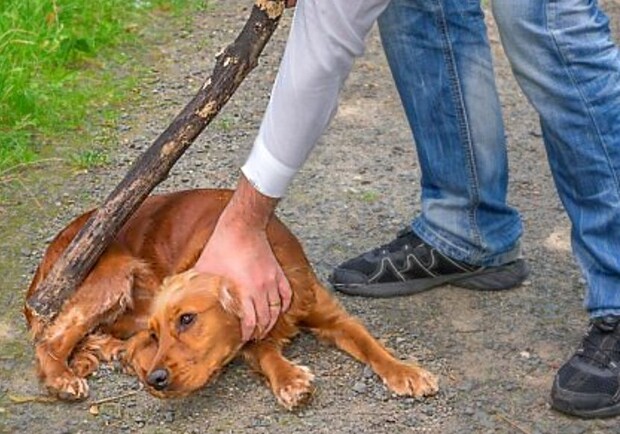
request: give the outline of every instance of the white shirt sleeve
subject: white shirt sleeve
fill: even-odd
[[[270,100],[252,150],[242,170],[245,176],[261,193],[271,197],[282,197],[292,180],[327,127],[336,112],[339,94],[344,82],[351,70],[355,58],[363,54],[366,37],[377,18],[387,5],[390,0],[298,0],[289,37]]]

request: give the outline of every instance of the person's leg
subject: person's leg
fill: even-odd
[[[497,265],[515,259],[517,242],[521,233],[521,226],[517,212],[506,204],[508,171],[504,131],[483,14],[479,2],[455,0],[394,0],[378,20],[386,55],[415,139],[422,176],[422,213],[414,222],[414,230],[423,239],[454,259],[477,265]]]
[[[519,84],[539,114],[549,160],[558,192],[572,223],[572,243],[574,253],[586,279],[588,289],[584,304],[594,322],[582,347],[557,374],[552,395],[552,405],[563,411],[587,417],[620,414],[620,387],[617,380],[620,370],[620,328],[613,316],[620,316],[620,53],[611,38],[607,17],[594,0],[493,0],[493,11],[499,27],[503,44]]]
[[[517,261],[520,256],[519,240],[522,228],[518,213],[506,204],[508,169],[503,125],[482,9],[477,1],[447,0],[393,0],[378,21],[384,47],[405,111],[415,138],[422,175],[422,213],[411,223],[415,235],[349,261],[336,268],[331,280],[336,288],[352,294],[375,296],[408,294],[447,282],[455,283],[461,274],[478,273],[483,266],[487,271]],[[527,272],[523,261],[519,260],[515,269],[501,270],[509,274],[484,281],[461,281],[461,285],[482,289],[502,289],[515,286],[525,278]],[[397,288],[388,288],[392,281],[396,282]]]

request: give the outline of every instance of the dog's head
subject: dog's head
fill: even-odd
[[[235,288],[231,282],[219,276],[202,274],[191,270],[165,279],[161,291],[154,301],[152,314],[149,321],[149,333],[140,346],[134,349],[134,359],[138,366],[137,373],[152,394],[163,398],[184,396],[202,387],[225,365],[237,354],[242,345],[240,326],[239,304]]]

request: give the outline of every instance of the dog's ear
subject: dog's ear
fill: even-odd
[[[161,287],[166,288],[173,291],[177,291],[187,287],[189,282],[200,276],[200,273],[193,269],[189,269],[189,270],[173,275],[165,277],[162,282]]]
[[[218,286],[218,298],[220,303],[222,307],[225,311],[234,315],[239,318],[241,318],[241,304],[238,293],[236,285],[228,279],[222,278],[221,279]]]

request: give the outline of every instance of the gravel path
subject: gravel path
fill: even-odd
[[[72,404],[13,401],[35,397],[39,391],[33,368],[33,356],[20,310],[25,289],[47,241],[74,215],[96,204],[117,184],[139,151],[144,150],[191,96],[212,64],[214,54],[232,39],[247,17],[247,0],[227,0],[176,31],[164,23],[155,23],[148,36],[158,47],[149,58],[157,78],[144,85],[139,104],[126,108],[115,130],[102,133],[101,143],[113,139],[123,144],[111,156],[111,165],[85,173],[69,172],[63,165],[24,173],[20,182],[0,183],[0,274],[4,277],[0,292],[0,303],[7,307],[0,317],[0,432],[119,432],[186,433],[215,432],[289,433],[408,432],[449,433],[477,432],[562,433],[618,432],[618,420],[582,421],[565,417],[549,409],[548,394],[553,375],[579,342],[588,320],[581,308],[584,284],[570,255],[568,222],[555,192],[545,158],[537,117],[514,83],[491,20],[491,35],[510,148],[511,180],[510,201],[522,211],[526,229],[524,244],[533,272],[523,287],[503,293],[485,294],[447,286],[405,299],[371,300],[341,297],[343,304],[403,358],[415,358],[440,377],[442,391],[436,398],[420,400],[392,397],[373,373],[339,352],[304,335],[292,344],[288,356],[310,366],[316,375],[318,391],[311,404],[295,414],[281,410],[264,384],[237,361],[212,385],[190,398],[177,401],[160,401],[141,391],[136,381],[111,366],[105,367],[91,380],[91,397],[87,403]],[[388,240],[419,210],[419,172],[408,131],[375,30],[366,56],[359,61],[346,87],[338,116],[278,211],[302,241],[321,278],[342,260]],[[287,18],[257,68],[213,125],[185,155],[159,189],[166,191],[194,187],[232,187],[262,116],[288,28]],[[603,1],[619,34],[620,1]],[[88,411],[92,400],[126,395],[98,407],[98,416]]]

